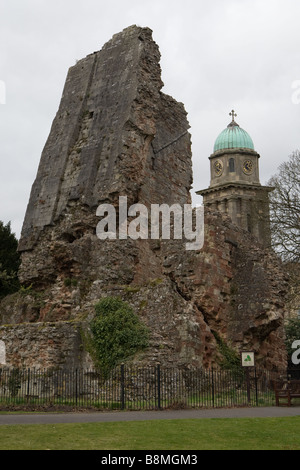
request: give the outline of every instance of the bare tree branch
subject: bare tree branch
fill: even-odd
[[[272,243],[274,248],[280,255],[284,261],[300,262],[300,151],[298,150],[290,155],[289,160],[280,165],[276,174],[269,180],[268,185],[274,187],[274,191],[270,195],[270,214]]]

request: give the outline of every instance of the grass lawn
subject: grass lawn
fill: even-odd
[[[300,417],[275,418],[203,419],[146,421],[102,423],[39,425],[0,425],[0,450],[144,450],[300,450]]]

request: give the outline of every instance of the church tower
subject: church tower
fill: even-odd
[[[196,192],[203,196],[203,206],[220,211],[228,215],[234,224],[252,233],[265,246],[270,246],[270,234],[269,203],[268,194],[273,188],[262,186],[259,179],[259,161],[260,155],[255,151],[253,142],[249,134],[238,125],[235,120],[236,115],[233,110],[230,115],[232,119],[228,126],[220,133],[215,142],[213,154],[209,158],[211,179],[209,188]]]

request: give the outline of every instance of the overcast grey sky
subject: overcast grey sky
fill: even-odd
[[[293,151],[300,148],[300,0],[110,0],[0,0],[0,135],[1,141],[0,164],[0,221],[11,222],[13,230],[19,238],[32,184],[35,178],[40,157],[60,101],[68,69],[78,60],[101,48],[116,33],[133,24],[151,28],[161,53],[162,78],[165,84],[163,91],[184,103],[191,126],[194,180],[194,191],[209,187],[209,157],[212,152],[215,139],[230,121],[229,112],[235,108],[238,124],[252,136],[255,148],[260,154],[260,176],[262,185],[275,173],[279,164],[286,160]],[[201,196],[193,196],[194,205],[202,202]]]

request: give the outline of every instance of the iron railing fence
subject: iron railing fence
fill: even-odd
[[[204,408],[219,407],[250,406],[269,406],[275,404],[274,392],[272,386],[272,380],[280,377],[290,375],[289,371],[276,372],[254,368],[241,368],[228,370],[193,368],[180,369],[176,368],[166,368],[159,365],[143,367],[121,365],[107,374],[103,374],[100,370],[82,369],[36,369],[0,368],[0,407],[9,404],[20,405],[24,404],[69,406],[78,407],[94,407],[101,409],[146,410],[174,408],[187,408],[200,407]]]

